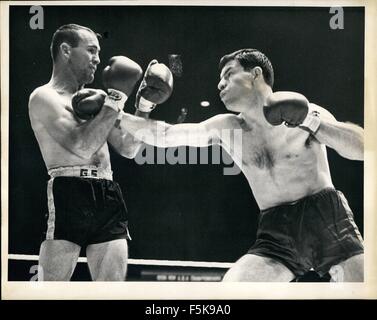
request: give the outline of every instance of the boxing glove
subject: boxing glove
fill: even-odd
[[[130,59],[124,56],[113,56],[109,61],[109,65],[105,67],[102,73],[102,78],[104,86],[107,90],[109,94],[105,101],[105,105],[113,108],[114,110],[119,111],[124,108],[124,104],[133,90],[136,83],[138,82],[142,75],[142,69],[137,63]]]
[[[137,93],[135,107],[139,110],[145,112],[150,112],[155,108],[157,104],[160,104],[164,102],[171,96],[173,89],[173,77],[172,73],[168,67],[164,64],[160,63],[156,60],[152,60],[149,64],[143,78]]]
[[[136,83],[140,80],[143,72],[141,68],[137,63],[130,59],[124,56],[113,56],[109,61],[109,65],[104,68],[102,75],[103,83],[106,89],[113,89],[118,90],[129,96],[132,92]]]
[[[280,91],[282,92],[276,92],[270,95],[267,99],[266,104],[263,108],[264,116],[269,123],[275,126],[285,123],[288,127],[295,127],[299,126],[301,128],[309,131],[310,133],[315,134],[320,126],[320,120],[317,112],[308,115],[309,109],[309,102],[306,97],[298,93]]]
[[[79,91],[74,94],[71,101],[72,107],[76,116],[81,119],[86,120],[90,119],[97,115],[100,111],[104,103],[106,96],[107,96],[105,92],[101,90],[92,89],[86,88],[88,89],[83,89]]]

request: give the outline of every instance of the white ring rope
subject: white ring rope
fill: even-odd
[[[215,268],[225,268],[227,269],[232,267],[233,263],[216,262],[194,261],[165,260],[138,259],[128,259],[128,264],[137,265],[161,266],[186,267],[192,267]],[[8,259],[13,260],[38,261],[39,255],[12,254],[8,254]],[[79,257],[78,262],[81,263],[87,263],[87,257]]]

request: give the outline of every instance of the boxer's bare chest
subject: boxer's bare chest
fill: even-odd
[[[306,132],[298,128],[288,128],[283,126],[273,127],[265,127],[258,125],[249,125],[241,121],[240,125],[242,133],[242,143],[240,139],[232,145],[228,147],[232,153],[238,155],[238,159],[235,159],[238,164],[242,163],[243,168],[250,168],[265,171],[277,170],[282,165],[285,167],[292,165],[292,169],[301,160],[307,158],[313,151],[311,147],[314,141]],[[236,147],[240,150],[235,150]]]
[[[72,99],[73,94],[68,93],[64,92],[57,91],[58,94],[60,99],[60,103],[64,109],[65,108],[68,111],[73,114],[73,110],[71,101]]]
[[[299,128],[288,128],[283,125],[274,127],[259,125],[246,125],[241,122],[237,127],[241,134],[242,139],[234,140],[233,145],[229,144],[225,146],[230,154],[237,155],[232,157],[247,179],[258,204],[261,209],[275,206],[282,203],[296,200],[312,192],[331,185],[327,164],[326,153],[321,144],[307,132]]]
[[[99,166],[104,167],[110,167],[110,163],[109,152],[107,142],[101,147],[99,148],[97,152],[94,153],[90,159],[82,160],[84,159],[78,159],[75,153],[69,152],[65,149],[65,152],[57,155],[59,158],[55,160],[61,160],[65,163],[74,164],[87,164]],[[72,121],[79,125],[84,123],[85,121],[78,119],[74,114],[71,102],[72,98],[72,94],[65,92],[61,92],[57,91],[59,98],[59,102],[62,107],[63,108],[72,114]],[[49,141],[51,147],[58,143],[54,141]],[[57,150],[61,146],[55,146],[51,149]]]

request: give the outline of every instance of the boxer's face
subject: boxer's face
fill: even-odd
[[[69,58],[68,63],[72,71],[78,80],[79,84],[84,84],[91,83],[94,79],[94,74],[100,61],[99,56],[100,48],[98,40],[95,34],[91,32],[84,30],[79,31],[81,41],[80,39],[78,46],[71,49],[71,53]]]
[[[223,102],[228,110],[239,112],[245,111],[250,105],[250,103],[253,99],[254,89],[252,83],[252,77],[250,72],[244,70],[237,60],[232,60],[226,63],[221,71],[220,77],[220,81],[218,85],[218,89],[220,90],[220,97]]]

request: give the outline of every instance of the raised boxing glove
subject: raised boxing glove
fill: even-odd
[[[285,123],[288,127],[296,127],[298,126],[303,129],[308,131],[313,134],[317,132],[320,125],[320,119],[318,116],[318,112],[308,114],[309,110],[309,102],[306,97],[298,93],[280,91],[282,92],[276,92],[270,95],[267,99],[266,105],[263,108],[264,114],[267,121],[271,124],[275,126]]]
[[[149,64],[146,71],[143,79],[137,93],[135,107],[139,110],[143,112],[150,112],[155,108],[157,104],[160,104],[164,102],[171,96],[173,89],[173,77],[172,73],[168,67],[164,64],[160,63],[156,60],[152,60]]]
[[[103,83],[106,89],[114,89],[123,92],[128,98],[133,90],[135,85],[140,79],[143,72],[141,68],[137,63],[130,59],[124,56],[113,56],[109,61],[109,65],[104,68],[102,75]]]

